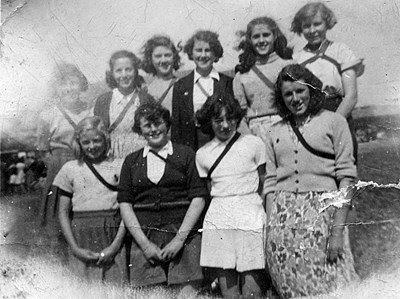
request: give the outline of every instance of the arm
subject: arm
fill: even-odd
[[[344,91],[344,97],[336,112],[340,114],[346,118],[348,118],[353,110],[357,103],[357,77],[354,68],[346,70],[341,74],[342,83]]]
[[[81,260],[86,262],[90,261],[94,261],[98,260],[100,254],[80,247],[79,247],[73,235],[71,227],[71,223],[69,218],[69,214],[71,209],[72,203],[71,198],[63,195],[60,196],[59,218],[61,229],[64,235],[66,240],[72,251],[75,256]]]
[[[265,178],[266,170],[266,164],[261,164],[257,169],[259,177],[259,184],[258,189],[257,191],[260,196],[262,195],[263,187]]]
[[[121,215],[126,227],[133,237],[141,249],[144,255],[150,264],[153,264],[158,261],[162,260],[160,248],[150,241],[144,233],[142,229],[134,211],[133,212],[132,204],[125,202],[121,202],[120,207]]]
[[[192,199],[191,203],[186,213],[183,221],[176,236],[162,249],[161,254],[164,261],[168,261],[174,258],[179,251],[181,250],[184,245],[184,243],[190,233],[197,222],[205,206],[205,199],[201,197],[197,197]]]
[[[110,263],[121,247],[125,236],[126,231],[123,220],[122,222],[121,220],[117,234],[114,239],[113,242],[100,253],[100,257],[97,263],[99,265],[104,263],[105,264]]]

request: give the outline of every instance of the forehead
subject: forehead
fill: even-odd
[[[255,25],[252,29],[252,34],[267,32],[271,33],[272,32],[267,24],[259,24]]]
[[[94,139],[103,138],[103,135],[99,130],[92,128],[84,130],[83,131],[80,135],[80,140],[90,139]]]
[[[320,10],[318,10],[314,12],[310,12],[305,18],[303,22],[304,23],[322,22],[326,22],[325,21]]]
[[[121,68],[132,67],[133,69],[133,64],[131,60],[127,57],[121,57],[116,59],[113,64],[114,68]]]
[[[172,54],[172,49],[170,47],[164,46],[158,46],[156,47],[155,47],[152,54],[154,55],[167,54]]]
[[[208,42],[201,40],[197,40],[197,38],[194,42],[194,46],[192,47],[197,48],[210,48],[210,46]]]
[[[282,86],[281,88],[282,92],[293,91],[293,90],[309,88],[303,79],[300,80],[296,81],[284,81],[282,82]]]

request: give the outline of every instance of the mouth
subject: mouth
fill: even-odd
[[[132,80],[132,78],[130,77],[126,78],[122,78],[119,80],[119,84],[122,86],[126,86],[131,84]]]
[[[159,138],[162,133],[161,131],[155,131],[157,132],[153,132],[146,134],[147,137],[151,139],[155,139]]]
[[[162,68],[169,68],[172,64],[173,63],[165,62],[162,62],[158,63],[158,66]]]
[[[256,44],[256,48],[257,48],[261,50],[265,50],[269,49],[269,44],[265,42],[260,42]]]

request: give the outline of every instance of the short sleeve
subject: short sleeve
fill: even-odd
[[[247,104],[247,100],[245,94],[244,87],[241,81],[241,74],[239,73],[237,73],[234,78],[233,81],[233,91],[235,99],[239,102],[242,109],[246,109],[248,108]]]
[[[261,139],[261,138],[254,136],[250,136],[254,138],[254,143],[253,147],[255,150],[255,162],[257,166],[258,166],[262,165],[266,163],[266,147],[264,143]]]
[[[65,164],[64,164],[56,176],[53,182],[53,185],[61,189],[66,192],[74,194],[73,185],[73,172],[71,168],[71,163],[75,162],[76,161],[72,161]]]
[[[205,166],[204,153],[203,149],[199,149],[196,154],[196,165],[198,173],[201,178],[207,178],[208,168]]]
[[[346,45],[341,43],[337,43],[337,50],[338,60],[341,66],[341,71],[343,72],[349,69],[354,69],[358,78],[360,76],[364,73],[364,68],[363,59],[357,58],[352,50]]]
[[[188,147],[186,150],[188,155],[187,160],[187,166],[188,188],[188,199],[191,200],[196,197],[201,197],[205,198],[208,194],[206,186],[204,180],[201,180],[201,179],[198,172],[195,161],[195,155],[194,151],[190,148]]]

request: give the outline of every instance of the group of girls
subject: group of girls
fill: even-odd
[[[357,101],[356,77],[362,73],[362,62],[345,45],[327,40],[326,33],[337,23],[333,12],[322,3],[308,3],[297,12],[292,24],[292,31],[303,35],[308,43],[299,53],[292,53],[284,36],[274,20],[268,17],[259,17],[249,22],[243,41],[239,45],[241,52],[234,79],[218,72],[213,66],[224,54],[216,32],[198,30],[186,43],[183,50],[196,65],[194,70],[182,78],[177,78],[175,72],[180,66],[179,51],[167,36],[155,36],[144,44],[142,62],[130,51],[118,51],[111,56],[105,79],[112,90],[98,97],[92,112],[78,97],[87,87],[87,80],[77,68],[68,64],[59,65],[55,78],[56,108],[44,113],[38,129],[39,143],[47,158],[48,182],[43,193],[43,216],[48,222],[58,210],[59,224],[53,221],[48,226],[55,236],[61,231],[70,248],[69,260],[73,270],[85,277],[122,283],[128,281],[134,286],[164,284],[177,286],[185,294],[196,291],[202,284],[205,267],[217,277],[223,297],[262,297],[269,275],[279,297],[288,298],[326,293],[357,277],[354,271],[345,223],[350,204],[347,192],[356,177],[355,148],[346,118],[351,121],[351,112]],[[342,205],[326,197],[326,192],[339,190]],[[145,81],[138,73],[140,67],[150,75]]]

